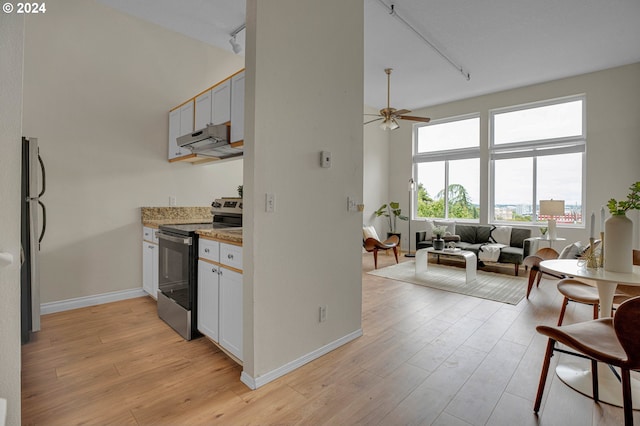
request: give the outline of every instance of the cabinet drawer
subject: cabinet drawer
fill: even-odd
[[[156,230],[150,227],[143,226],[143,240],[151,242],[158,242],[157,241],[157,239],[154,241],[155,233]]]
[[[199,257],[214,261],[219,261],[220,255],[220,243],[216,241],[209,240],[200,238],[199,241]]]
[[[220,243],[220,263],[224,265],[230,266],[237,269],[242,269],[242,247],[223,243]]]

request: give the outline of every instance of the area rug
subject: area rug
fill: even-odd
[[[468,285],[465,281],[465,269],[456,267],[438,265],[429,263],[427,272],[415,274],[415,261],[409,261],[368,272],[369,274],[428,287],[490,300],[515,305],[522,300],[526,292],[527,280],[522,277],[517,277],[501,274],[477,270],[477,279]]]

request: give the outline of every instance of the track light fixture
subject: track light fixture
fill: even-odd
[[[242,50],[243,48],[237,41],[236,36],[247,27],[244,23],[241,26],[236,29],[230,34],[231,38],[229,41],[232,47],[232,49],[235,54],[239,54]]]
[[[471,77],[469,72],[466,70],[440,49],[431,41],[429,40],[396,12],[394,4],[387,5],[384,0],[378,0],[378,2],[388,10],[390,15],[394,16],[398,20],[414,33],[414,34],[431,48],[460,73],[466,80],[470,80]]]

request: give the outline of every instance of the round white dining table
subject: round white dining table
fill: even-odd
[[[611,317],[611,311],[615,290],[618,284],[622,284],[636,286],[640,286],[640,266],[634,265],[631,273],[624,273],[607,271],[602,268],[596,269],[592,268],[578,267],[578,259],[558,259],[554,260],[545,260],[540,263],[540,267],[569,277],[581,278],[595,281],[598,290],[600,302],[600,318]]]
[[[575,259],[542,260],[540,267],[561,275],[594,281],[598,290],[600,302],[600,318],[611,317],[613,300],[617,284],[640,286],[640,266],[634,266],[631,273],[623,273],[607,271],[602,268],[597,269],[580,267]],[[592,397],[592,385],[590,367],[590,362],[585,364],[583,360],[568,362],[561,360],[556,368],[556,373],[561,380],[569,386],[583,394]],[[603,402],[622,407],[622,391],[621,384],[612,373],[606,364],[598,363],[599,389],[599,399]],[[632,376],[632,390],[633,408],[636,410],[640,409],[640,382]]]

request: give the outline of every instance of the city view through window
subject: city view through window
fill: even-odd
[[[448,119],[418,127],[416,131],[416,153],[414,157],[414,168],[417,185],[415,217],[456,219],[479,221],[481,209],[480,200],[481,184],[489,193],[489,221],[544,223],[551,217],[540,214],[540,200],[564,200],[564,214],[553,217],[560,225],[583,225],[583,167],[585,159],[584,114],[584,97],[576,97],[546,101],[533,104],[490,111],[490,126],[492,130],[489,140],[490,151],[489,180],[485,185],[480,182],[480,117],[474,116]]]

